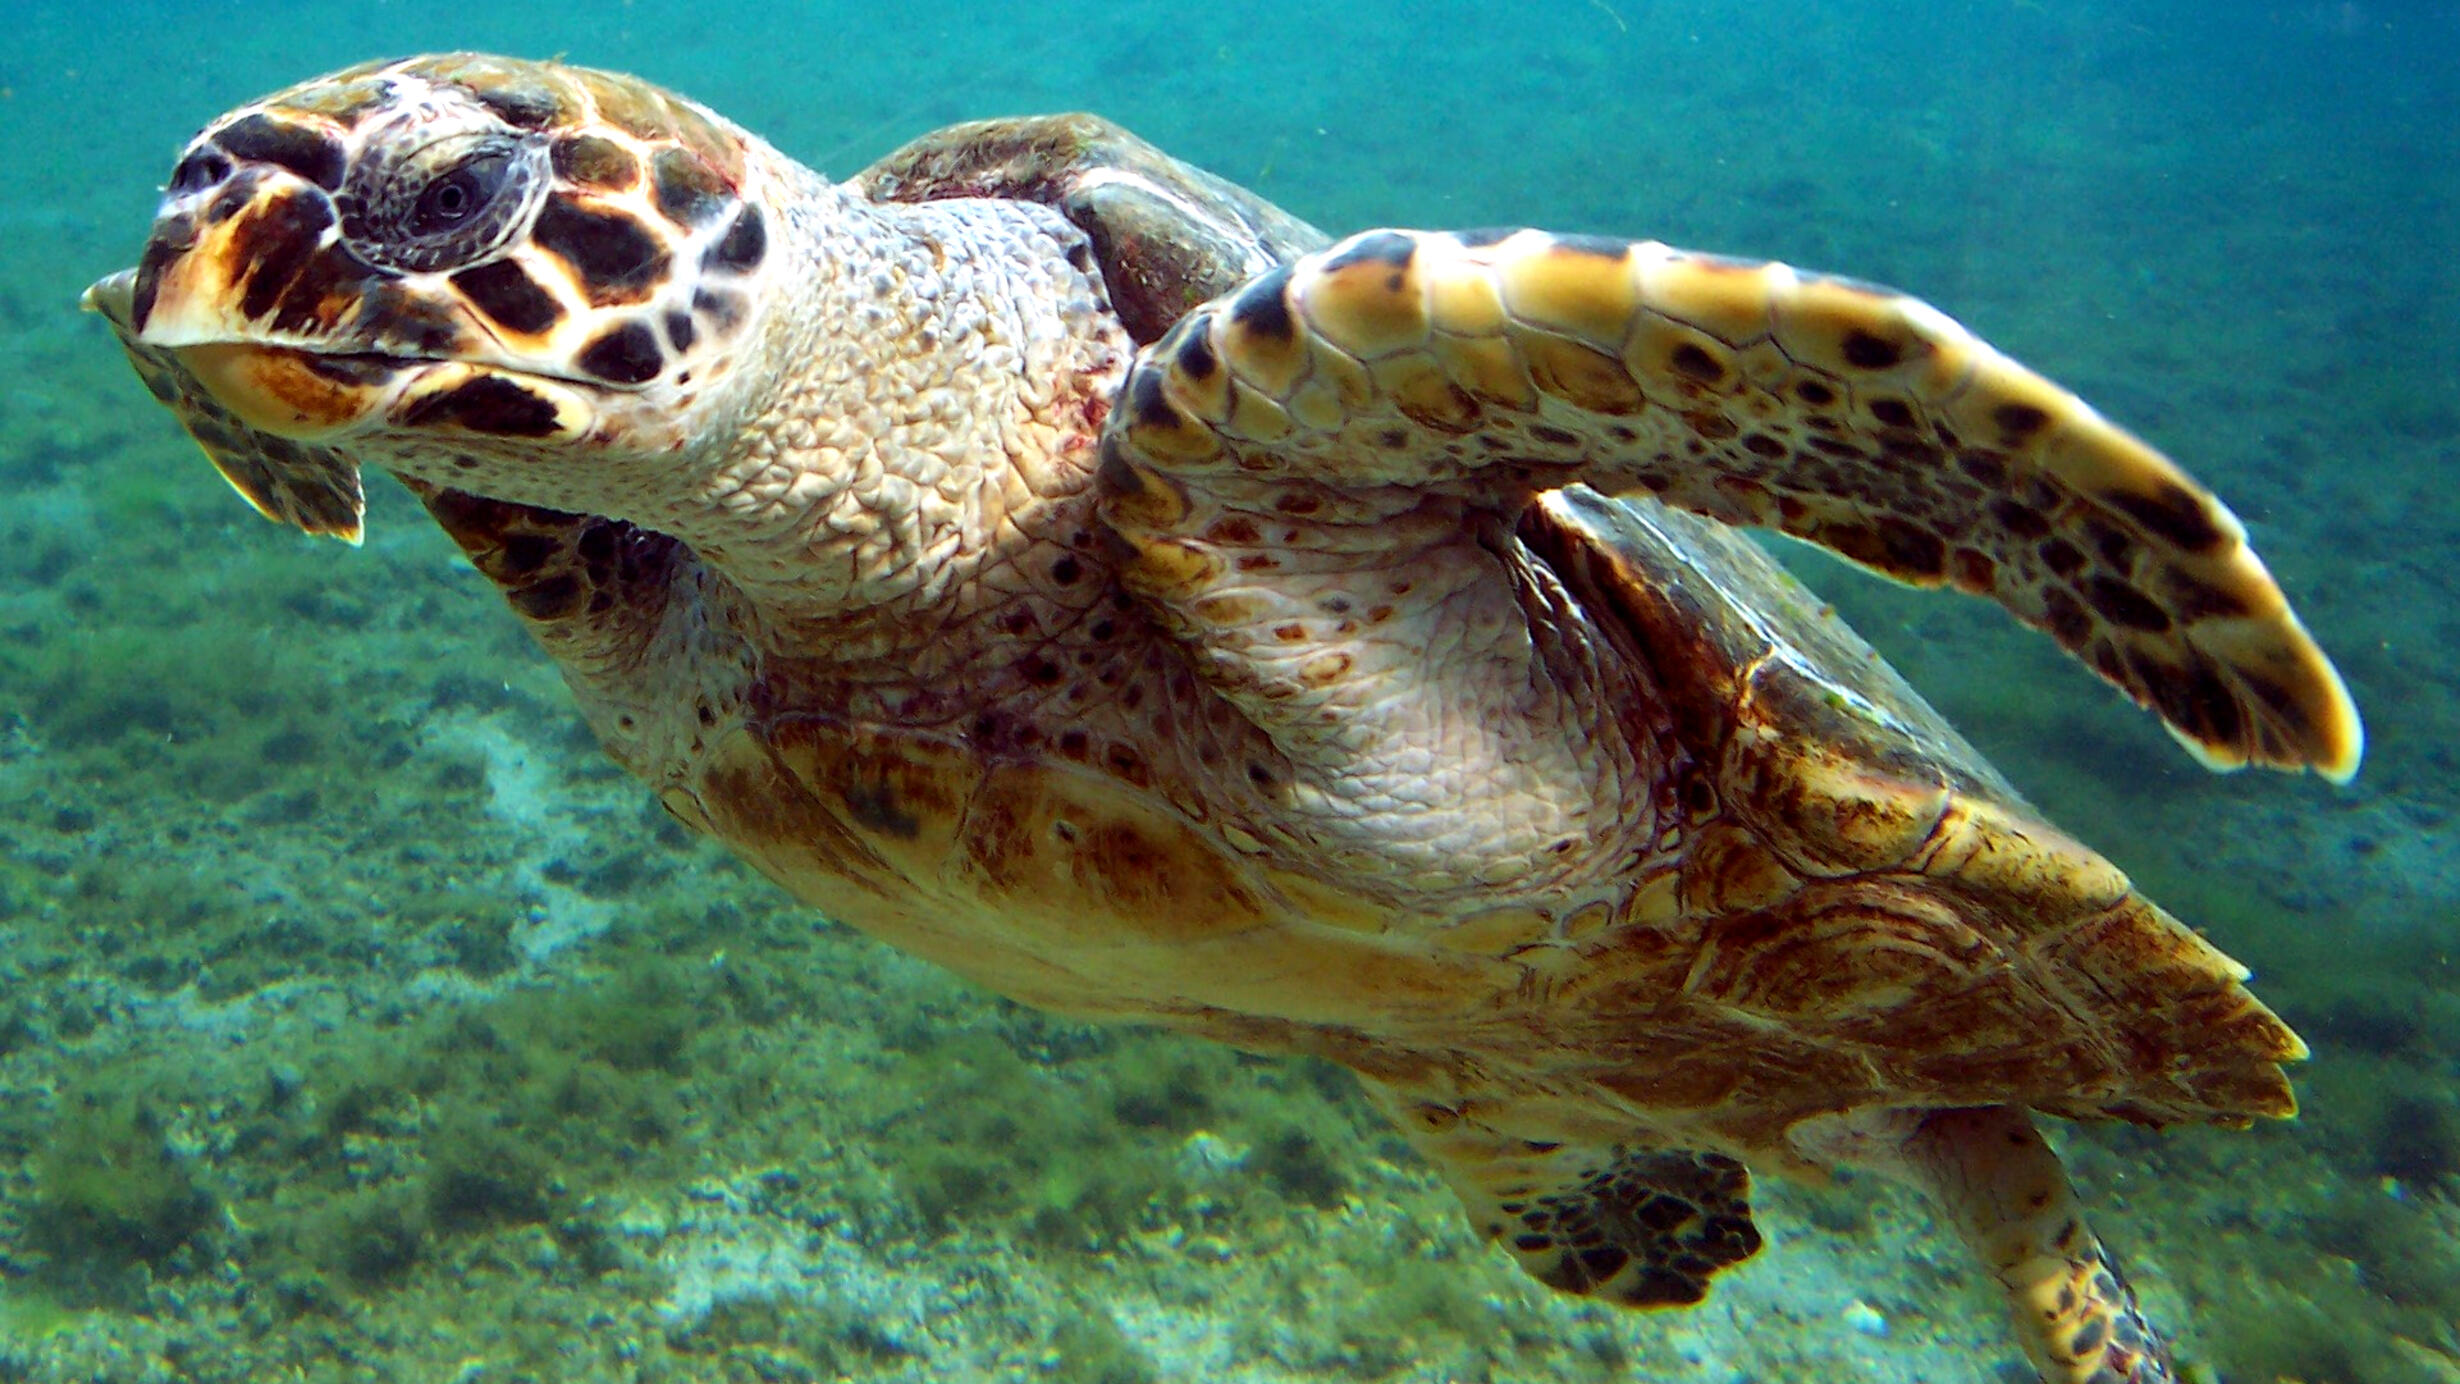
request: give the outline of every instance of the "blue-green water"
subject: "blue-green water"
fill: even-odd
[[[1471,1238],[1442,1191],[1330,1072],[1037,1018],[825,925],[671,829],[587,741],[551,671],[404,496],[379,485],[365,551],[309,544],[248,514],[146,396],[76,291],[134,259],[171,160],[192,129],[245,98],[363,57],[465,46],[629,70],[684,91],[840,175],[935,125],[991,114],[1090,108],[1324,226],[1534,224],[1633,235],[1856,274],[1916,291],[2170,450],[2226,497],[2357,692],[2371,751],[2357,784],[2201,774],[2156,729],[1988,608],[1887,590],[1814,559],[1803,568],[2028,794],[2257,971],[2257,986],[2313,1043],[2298,1122],[2246,1132],[2076,1131],[2068,1147],[2087,1199],[2197,1366],[2235,1384],[2460,1380],[2460,841],[2453,832],[2460,586],[2460,5],[1554,3],[1213,7],[572,5],[483,20],[445,3],[334,4],[2,6],[0,432],[0,1380],[1578,1379],[1960,1381],[2017,1377],[1998,1309],[1917,1203],[1867,1185],[1769,1192],[1772,1246],[1695,1313],[1630,1317],[1552,1299]]]

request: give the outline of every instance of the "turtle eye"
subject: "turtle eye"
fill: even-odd
[[[477,134],[437,140],[394,159],[371,158],[353,170],[340,199],[343,237],[353,252],[374,264],[409,271],[429,271],[470,265],[500,250],[534,209],[544,182],[538,152],[520,139],[497,134]]]
[[[413,236],[424,238],[447,234],[482,216],[492,203],[504,194],[517,177],[511,150],[485,150],[433,178],[419,194],[404,227]]]

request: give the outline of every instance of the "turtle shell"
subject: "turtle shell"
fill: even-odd
[[[1163,870],[1193,884],[1123,910],[1144,918],[1210,894],[1236,906],[1206,911],[1243,965],[1274,979],[1251,996],[1190,993],[1188,957],[1156,958],[1151,980],[1181,1024],[1254,1046],[1314,1050],[1402,1086],[1424,1086],[1435,1057],[1394,1050],[1403,1035],[1433,1051],[1468,1040],[1546,1069],[1538,1084],[1612,1093],[1624,1110],[1541,1120],[1582,1125],[1638,1115],[1679,1142],[1766,1153],[1801,1119],[1864,1106],[2016,1103],[2067,1116],[2234,1123],[2295,1109],[2280,1063],[2304,1055],[2297,1037],[2240,985],[2245,970],[2135,891],[2116,866],[2049,824],[1868,645],[1746,535],[1638,496],[1612,498],[1578,485],[1544,495],[1523,517],[1518,536],[1620,633],[1649,672],[1691,768],[1677,865],[1642,883],[1613,917],[1570,924],[1514,909],[1445,928],[1429,948],[1351,947],[1360,934],[1405,935],[1411,926],[1218,851],[1174,811],[1139,809],[1119,871]],[[1078,115],[957,125],[906,145],[854,180],[882,201],[1004,196],[1056,206],[1086,232],[1117,308],[1141,340],[1158,338],[1182,310],[1325,243],[1313,227],[1095,117]],[[1082,979],[1025,987],[1064,1007],[1086,1007]],[[1076,786],[1074,811],[1099,813],[1116,785]],[[982,975],[980,950],[951,938],[942,959]],[[1484,1007],[1483,1034],[1456,1031],[1462,1010]],[[1107,887],[1064,905],[1109,913]],[[1286,979],[1330,967],[1340,978],[1316,988]],[[1306,915],[1349,920],[1330,943]],[[947,755],[929,777],[978,776]],[[792,751],[807,783],[822,760]]]
[[[875,201],[916,202],[958,197],[986,197],[1043,203],[1057,208],[1088,234],[1114,308],[1139,344],[1156,340],[1192,308],[1296,257],[1329,245],[1330,237],[1245,189],[1177,159],[1100,116],[1066,115],[973,121],[930,133],[892,152],[851,180]]]

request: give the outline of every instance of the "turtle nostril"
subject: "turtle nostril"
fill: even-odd
[[[176,167],[166,190],[173,195],[189,195],[217,185],[231,173],[232,165],[224,155],[210,148],[193,152],[184,157]]]

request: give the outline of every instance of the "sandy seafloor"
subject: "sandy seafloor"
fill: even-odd
[[[2206,774],[2053,650],[1972,601],[1894,594],[1814,557],[1801,567],[2037,800],[2258,971],[2257,985],[2313,1042],[2299,1121],[2247,1132],[2067,1132],[2084,1194],[2199,1377],[2244,1384],[2460,1381],[2460,967],[2454,967],[2460,417],[2460,6],[2418,3],[1425,4],[1095,7],[580,5],[482,21],[476,5],[6,4],[0,60],[0,843],[0,1381],[1330,1380],[2003,1381],[2023,1378],[1992,1299],[1917,1203],[1865,1183],[1761,1192],[1772,1245],[1693,1313],[1630,1317],[1551,1297],[1471,1238],[1444,1194],[1331,1072],[1043,1018],[995,1001],[810,915],[672,828],[593,751],[544,663],[400,492],[379,483],[364,551],[310,543],[260,522],[227,492],[72,304],[80,285],[135,258],[157,184],[189,131],[241,98],[365,56],[465,45],[621,67],[676,85],[840,174],[938,123],[999,113],[1091,107],[1329,227],[1533,223],[1790,259],[1914,289],[2168,448],[2227,496],[2358,692],[2373,744],[2357,784]]]

